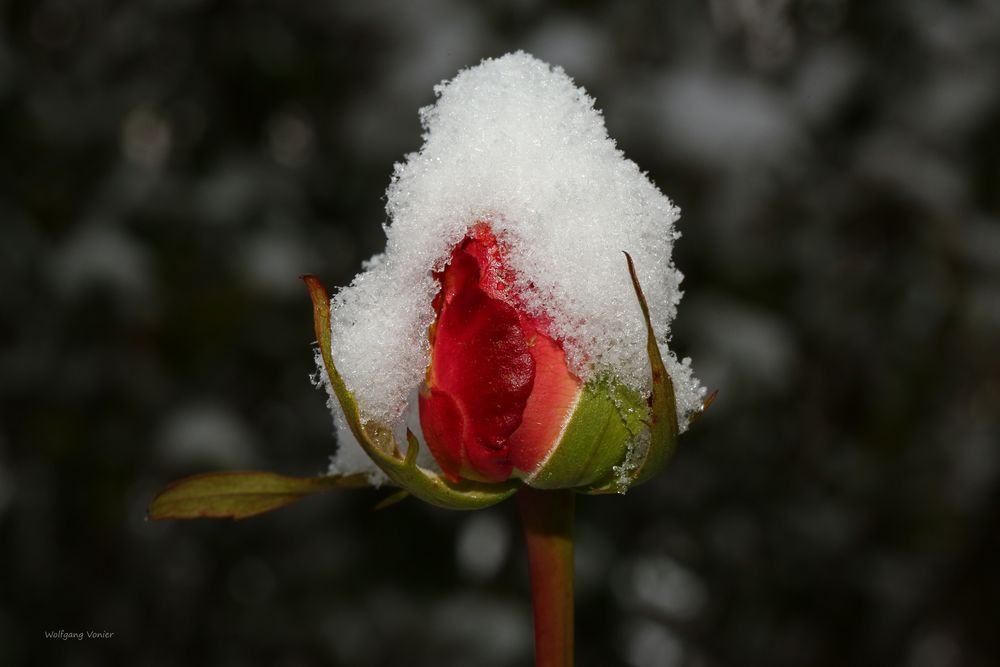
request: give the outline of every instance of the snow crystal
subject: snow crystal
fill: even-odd
[[[645,393],[651,387],[645,327],[622,252],[627,250],[635,261],[667,368],[675,383],[679,420],[698,408],[705,390],[692,376],[688,361],[679,362],[667,348],[670,326],[681,296],[681,276],[670,259],[679,210],[610,140],[595,102],[562,71],[521,52],[485,61],[436,86],[437,103],[420,110],[425,144],[396,167],[387,194],[386,251],[366,264],[362,274],[332,298],[333,358],[347,385],[355,395],[365,418],[399,426],[414,389],[423,381],[429,361],[427,329],[435,316],[431,304],[439,286],[431,272],[442,268],[471,225],[484,220],[509,250],[507,263],[517,276],[515,287],[528,311],[551,318],[550,335],[562,341],[572,370],[585,380],[607,372]],[[333,469],[345,472],[360,461],[343,444]]]

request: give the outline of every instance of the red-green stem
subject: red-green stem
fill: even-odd
[[[571,667],[573,663],[573,532],[574,494],[570,491],[541,491],[525,488],[516,494],[525,533],[529,560],[533,614],[534,618],[536,667]]]

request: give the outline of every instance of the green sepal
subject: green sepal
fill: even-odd
[[[584,385],[572,415],[564,430],[559,443],[548,457],[526,481],[529,486],[540,489],[554,489],[587,487],[607,478],[617,464],[626,457],[630,444],[643,429],[647,411],[646,406],[639,393],[611,378],[600,378]]]
[[[500,502],[514,494],[521,485],[517,480],[499,484],[488,484],[470,481],[452,482],[431,471],[419,467],[416,462],[419,445],[415,436],[407,431],[408,445],[406,456],[401,455],[390,429],[373,421],[363,422],[355,396],[349,391],[334,364],[332,356],[329,297],[322,283],[315,276],[307,275],[302,277],[309,290],[312,301],[316,338],[330,383],[352,433],[366,453],[391,481],[421,500],[443,508],[464,510],[484,508]]]
[[[331,491],[338,488],[367,486],[365,475],[300,477],[291,477],[269,472],[244,471],[199,474],[182,479],[166,487],[153,498],[147,512],[147,518],[153,520],[207,518],[223,518],[242,519],[277,509],[310,496]]]
[[[634,464],[626,457],[610,475],[580,492],[590,494],[601,494],[620,493],[634,485],[646,481],[662,469],[674,452],[679,432],[676,411],[676,400],[672,381],[664,366],[651,322],[647,301],[641,288],[632,258],[626,251],[625,254],[631,279],[645,321],[647,333],[647,353],[650,364],[652,389],[648,404],[648,418],[649,440],[644,452]]]
[[[673,455],[679,433],[676,409],[676,399],[672,381],[664,366],[651,321],[648,305],[640,284],[631,255],[625,253],[633,286],[641,308],[647,331],[647,351],[650,363],[652,379],[652,391],[650,399],[650,439],[646,454],[633,475],[631,485],[644,482],[660,471]]]

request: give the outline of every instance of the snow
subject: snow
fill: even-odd
[[[550,336],[562,341],[572,370],[585,380],[607,373],[646,393],[651,387],[645,328],[622,251],[632,254],[646,297],[667,368],[675,383],[679,421],[700,406],[704,391],[685,360],[680,363],[667,348],[671,323],[681,296],[681,275],[671,260],[679,210],[611,140],[592,98],[561,70],[519,51],[481,63],[436,86],[437,103],[421,110],[424,147],[396,165],[387,194],[386,251],[369,261],[350,286],[335,293],[331,305],[333,353],[336,366],[357,398],[363,417],[399,428],[414,390],[423,380],[429,360],[427,329],[434,317],[431,303],[439,287],[431,272],[442,268],[471,225],[485,220],[508,250],[508,264],[516,274],[515,291],[528,311],[551,318]],[[334,460],[333,471],[374,470],[347,437]]]

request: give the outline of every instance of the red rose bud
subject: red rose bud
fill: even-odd
[[[512,288],[515,277],[504,261],[505,249],[486,223],[477,223],[452,253],[449,264],[436,276],[442,287],[433,304],[437,317],[429,331],[432,358],[419,396],[421,425],[428,446],[446,478],[454,482],[464,479],[499,483],[513,476],[536,488],[578,488],[614,486],[617,478],[628,478],[630,454],[638,447],[650,412],[639,394],[611,378],[600,378],[584,383],[570,371],[562,344],[548,335],[545,318],[526,312]]]
[[[429,330],[431,360],[419,398],[422,429],[428,445],[441,470],[440,474],[417,465],[419,441],[407,430],[408,445],[403,454],[389,427],[374,420],[364,420],[354,394],[349,390],[333,362],[329,297],[317,278],[304,276],[313,301],[315,330],[328,385],[360,447],[394,484],[416,497],[447,509],[476,509],[495,504],[514,494],[523,483],[539,489],[572,489],[586,493],[620,493],[652,476],[670,458],[678,432],[673,384],[664,367],[632,260],[626,253],[630,276],[645,320],[652,389],[648,400],[613,377],[601,376],[584,383],[569,370],[562,344],[548,335],[545,318],[527,313],[512,290],[515,276],[504,262],[505,248],[485,223],[478,223],[453,251],[449,265],[435,276],[442,286],[433,304],[438,316]]]
[[[437,101],[420,112],[425,144],[396,168],[387,195],[386,247],[353,282],[330,299],[315,279],[308,279],[323,370],[321,377],[333,400],[341,440],[330,470],[337,475],[364,473],[373,485],[388,481],[409,494],[443,507],[473,509],[499,502],[527,486],[592,493],[618,492],[650,478],[670,458],[679,430],[677,420],[695,417],[704,391],[686,363],[667,356],[668,375],[653,326],[665,335],[679,300],[681,276],[670,260],[679,210],[615,145],[592,98],[561,70],[520,52],[484,61],[436,88]],[[657,290],[652,317],[630,257],[625,258],[643,320],[637,320],[618,252],[634,249],[649,287]],[[416,386],[424,438],[435,465],[419,452],[422,444],[409,430],[401,443]],[[487,222],[479,211],[494,211],[497,219]],[[561,312],[559,305],[574,304],[573,313]]]

